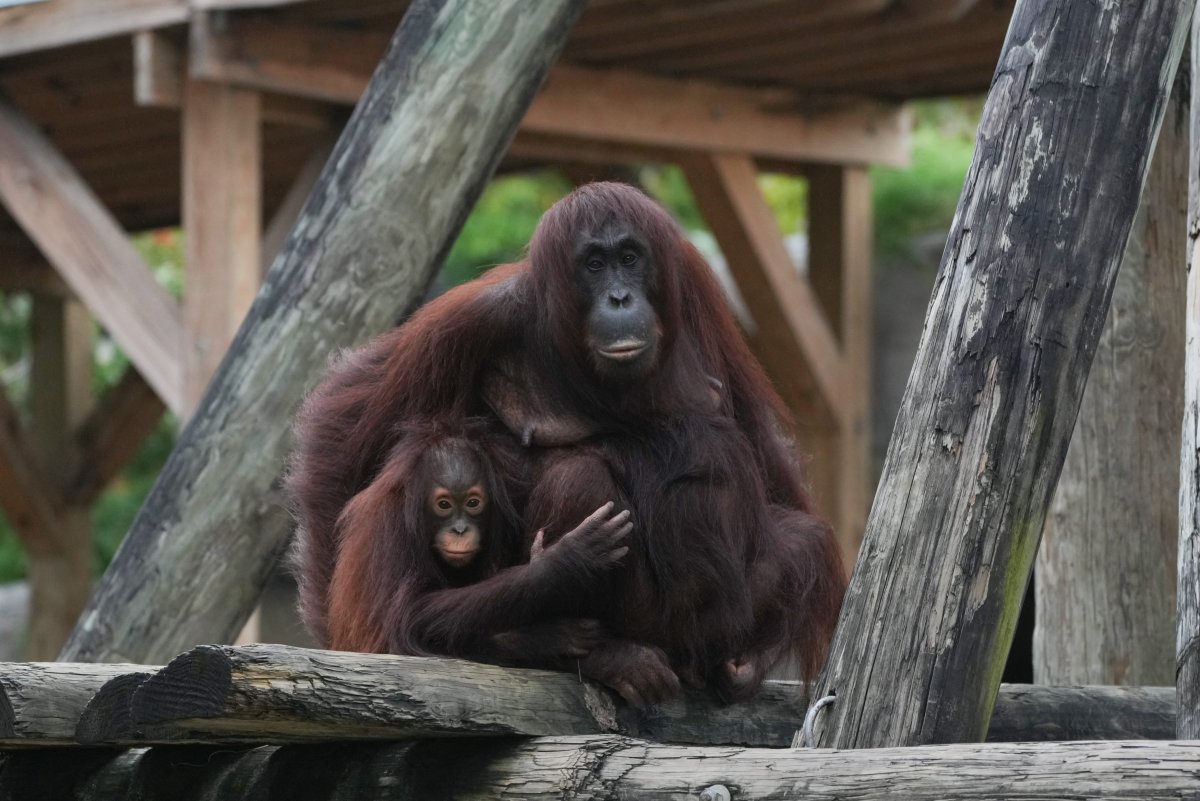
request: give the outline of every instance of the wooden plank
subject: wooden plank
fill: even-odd
[[[785,90],[749,89],[625,72],[560,65],[554,69],[522,122],[522,131],[646,146],[705,150],[820,162],[902,165],[908,162],[908,113],[894,106],[862,102],[814,105]],[[221,29],[194,29],[189,66],[192,76],[342,103],[356,102],[373,68],[379,44],[370,34],[334,32],[319,27],[285,26],[254,19],[232,23]]]
[[[183,226],[185,233],[185,281],[182,309],[185,343],[185,414],[194,409],[257,294],[261,280],[261,108],[258,93],[211,82],[190,79],[186,82],[183,112]]]
[[[954,221],[859,558],[817,694],[837,690],[819,742],[830,747],[865,747],[983,739],[1042,529],[1130,228],[1194,3],[1174,0],[1100,6],[1061,0],[1020,0],[980,125],[974,157]],[[1110,48],[1126,55],[1117,62],[1106,58]]]
[[[138,105],[156,107],[180,107],[183,91],[183,80],[186,67],[181,45],[174,37],[161,30],[141,30],[133,35],[134,71],[134,100]]]
[[[33,297],[30,388],[31,440],[57,489],[79,462],[81,456],[71,434],[92,408],[92,318],[79,301],[41,296]],[[25,564],[30,586],[30,611],[27,654],[31,660],[50,660],[60,651],[90,593],[94,567],[90,508],[64,502],[57,510],[57,529],[53,552],[31,551]]]
[[[157,426],[165,407],[153,390],[133,367],[128,367],[116,385],[110,389],[76,432],[75,437],[81,456],[77,468],[64,484],[67,503],[89,506],[136,454],[142,442]]]
[[[75,730],[78,719],[93,696],[105,683],[119,676],[147,669],[125,664],[72,664],[60,663],[0,663],[0,747],[27,746],[75,745]]]
[[[168,294],[155,282],[150,270],[113,218],[69,164],[34,125],[9,104],[0,102],[0,159],[8,168],[0,172],[0,200],[135,364],[171,409],[182,408],[182,374],[179,362],[183,344],[177,307]]]
[[[59,47],[185,22],[189,15],[188,0],[70,0],[56,0],[45,3],[0,9],[0,57]]]
[[[623,704],[608,690],[568,673],[500,668],[461,660],[344,653],[268,645],[236,647],[201,646],[176,658],[165,669],[133,668],[137,675],[121,675],[96,692],[84,710],[74,706],[79,743],[118,745],[221,742],[269,743],[372,740],[423,737],[619,733],[663,742],[786,747],[811,701],[806,684],[769,681],[755,698],[735,705],[723,705],[710,693],[688,690],[679,700],[640,711]],[[1175,728],[1173,688],[1051,687],[1003,685],[989,740],[1171,739]],[[38,727],[31,718],[27,730]]]
[[[1175,581],[1165,580],[1177,570],[1179,466],[1162,454],[1179,452],[1183,402],[1187,240],[1188,144],[1185,82],[1177,81],[1152,157],[1150,171],[1120,268],[1062,472],[1048,515],[1037,558],[1035,588],[1037,619],[1034,634],[1034,681],[1044,684],[1173,684],[1175,680]]]
[[[175,37],[162,31],[142,31],[134,35],[134,73],[135,101],[138,105],[159,108],[180,109],[183,104],[183,89],[187,66],[183,44]],[[334,123],[340,114],[325,102],[294,96],[267,95],[260,99],[262,123],[305,128],[321,131],[330,131],[341,126]],[[202,26],[209,23],[201,21]]]
[[[871,349],[872,309],[871,295],[873,240],[871,187],[869,173],[862,167],[813,166],[808,170],[809,192],[809,281],[819,305],[839,341],[842,356],[843,384],[838,404],[841,411],[837,428],[812,429],[805,441],[812,444],[817,437],[830,440],[819,447],[834,458],[822,468],[828,472],[825,508],[830,509],[846,566],[855,563],[874,489],[870,452]],[[814,464],[814,474],[823,466]]]
[[[758,749],[668,745],[610,735],[527,739],[273,747],[246,749],[177,747],[120,752],[36,750],[9,752],[0,763],[0,798],[20,797],[19,788],[37,787],[46,797],[82,799],[135,798],[145,801],[217,801],[221,799],[323,801],[334,798],[446,799],[519,798],[533,801],[570,798],[687,801],[736,798],[740,801],[798,798],[815,801],[912,799],[916,801],[1020,801],[1067,798],[1167,801],[1194,797],[1200,787],[1200,744],[1192,742],[1143,742],[967,745],[851,751]]]
[[[362,103],[354,114],[237,338],[176,447],[62,656],[75,660],[162,661],[199,642],[219,641],[232,636],[250,611],[290,535],[291,524],[265,504],[290,447],[289,425],[306,389],[325,368],[330,354],[387,328],[423,298],[433,274],[494,169],[523,112],[579,13],[583,0],[548,0],[533,7],[518,1],[450,0],[438,3],[418,0],[406,15]],[[418,216],[381,213],[387,209],[421,209]]]
[[[775,219],[757,185],[757,169],[748,155],[696,155],[685,160],[682,165],[700,210],[722,250],[755,323],[757,337],[776,344],[789,339],[796,343],[831,415],[840,419],[844,409],[846,369],[841,349],[810,285],[801,277],[785,248]]]
[[[1180,468],[1176,645],[1176,682],[1179,708],[1178,737],[1200,740],[1200,81],[1192,80],[1190,100],[1188,234],[1185,348],[1184,409],[1180,454]],[[1192,22],[1190,76],[1200,76],[1200,15]]]
[[[26,552],[30,554],[47,554],[55,552],[60,546],[60,529],[58,513],[62,505],[59,489],[42,464],[16,410],[3,392],[0,392],[0,506]]]

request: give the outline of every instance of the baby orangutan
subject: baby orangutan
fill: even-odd
[[[529,546],[509,492],[495,465],[509,463],[505,439],[478,435],[470,438],[435,432],[409,435],[395,447],[373,482],[349,502],[338,521],[339,546],[329,591],[329,648],[399,654],[456,656],[506,664],[540,664],[586,655],[603,636],[600,625],[592,620],[547,616],[545,610],[562,610],[580,587],[591,587],[629,551],[623,541],[632,529],[629,511],[614,512],[614,504],[606,503],[550,548],[535,547],[536,559],[524,565]]]

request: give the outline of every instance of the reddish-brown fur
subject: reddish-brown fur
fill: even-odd
[[[837,550],[828,526],[812,514],[799,464],[783,435],[788,415],[760,367],[752,357],[706,264],[666,212],[635,189],[614,183],[583,186],[548,212],[531,242],[529,261],[499,268],[425,306],[404,325],[344,358],[306,404],[297,427],[297,452],[290,484],[302,528],[296,552],[304,618],[321,639],[352,615],[378,626],[380,600],[357,588],[329,620],[330,571],[336,557],[337,521],[349,502],[381,472],[407,421],[431,417],[452,421],[489,412],[480,387],[486,365],[501,357],[519,362],[537,380],[538,414],[584,420],[593,435],[568,446],[526,450],[534,481],[523,515],[527,530],[544,526],[550,543],[606,500],[635,513],[630,553],[608,582],[564,597],[558,613],[598,618],[614,635],[583,661],[583,669],[636,702],[661,698],[674,690],[676,674],[688,683],[712,685],[732,699],[754,692],[768,667],[792,652],[809,672],[820,663],[845,589]],[[608,220],[623,222],[650,244],[655,271],[647,289],[662,332],[660,359],[645,380],[616,387],[597,378],[589,364],[572,267],[577,239]],[[527,624],[528,607],[495,613],[494,626],[518,627]],[[350,570],[346,582],[371,589],[389,583]],[[464,624],[448,601],[442,626],[452,633]]]

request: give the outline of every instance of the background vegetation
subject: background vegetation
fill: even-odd
[[[879,169],[872,170],[876,240],[876,268],[919,257],[912,244],[919,236],[948,229],[971,155],[979,108],[975,101],[940,101],[918,105],[912,164],[907,170]],[[570,184],[554,171],[501,177],[491,184],[467,222],[438,280],[445,287],[468,280],[491,266],[519,258],[541,214],[570,188]],[[167,415],[119,479],[104,494],[93,512],[98,570],[107,566],[170,450],[177,422]],[[20,295],[0,296],[0,385],[23,413],[27,412],[29,298]],[[704,226],[678,169],[646,166],[635,171],[641,184],[670,208],[684,226],[704,245]],[[761,186],[785,234],[805,234],[808,199],[806,182],[794,177],[771,175],[761,178]],[[178,296],[183,280],[181,234],[168,229],[136,236],[135,242],[163,284]],[[98,395],[116,382],[127,363],[124,356],[98,327],[95,334],[95,388]],[[0,516],[0,582],[17,579],[25,574],[21,551],[9,525]]]

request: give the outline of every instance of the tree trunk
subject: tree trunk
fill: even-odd
[[[1111,305],[1087,383],[1073,435],[1037,557],[1034,681],[1040,684],[1173,685],[1175,579],[1178,532],[1178,466],[1162,456],[1179,452],[1182,391],[1187,210],[1187,81],[1176,80],[1131,235],[1117,277]]]
[[[738,801],[795,798],[816,801],[853,798],[857,801],[1028,801],[1069,798],[1175,801],[1200,794],[1200,744],[1145,742],[965,745],[846,751],[671,746],[613,736],[532,739],[271,747],[248,749],[174,747],[125,752],[31,751],[0,754],[0,801],[30,797],[29,788],[37,788],[40,797],[81,799],[137,798],[143,801],[206,801],[220,799],[318,801],[385,798],[408,799],[641,799],[648,801],[693,801],[720,796],[717,786]]]
[[[1019,0],[980,125],[975,154],[956,214],[859,559],[817,695],[836,693],[820,742],[826,746],[859,748],[983,739],[1054,486],[1061,469],[1090,363],[1106,316],[1117,266],[1130,230],[1194,0],[1147,0],[1137,3],[1091,3],[1080,0]]]
[[[420,0],[412,4],[229,351],[60,658],[75,661],[162,662],[198,642],[228,641],[245,621],[291,532],[290,518],[267,501],[289,449],[289,425],[305,391],[317,379],[332,352],[385,329],[417,305],[580,12],[584,0],[550,0],[536,4],[474,0]]]

